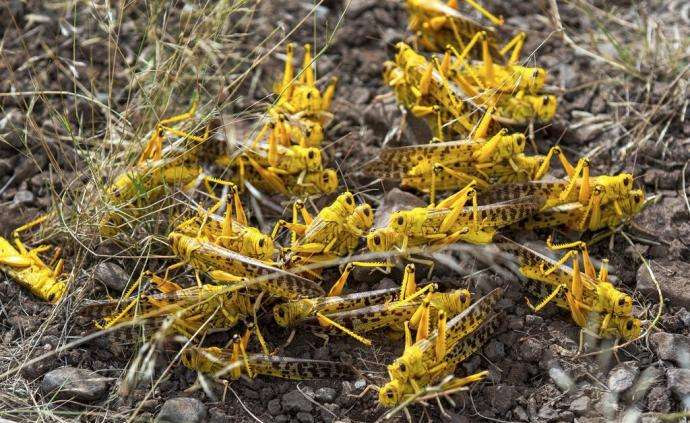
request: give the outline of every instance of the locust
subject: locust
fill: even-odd
[[[273,137],[282,145],[287,146],[294,144],[304,147],[315,147],[320,145],[324,138],[324,127],[332,120],[332,115],[329,111],[335,92],[337,82],[337,78],[332,77],[322,93],[316,86],[310,43],[304,46],[304,55],[302,68],[296,77],[294,70],[294,43],[287,44],[284,70],[282,80],[275,84],[274,91],[278,95],[278,100],[268,111],[268,121],[261,129],[255,139],[254,145],[270,131],[269,138]]]
[[[38,256],[52,248],[48,245],[44,245],[31,249],[26,247],[20,238],[20,233],[25,231],[45,221],[51,215],[47,214],[40,217],[14,230],[12,234],[13,243],[0,236],[0,269],[20,285],[27,289],[34,295],[45,301],[54,303],[60,300],[67,288],[65,281],[61,276],[64,265],[63,259],[59,259],[60,250],[56,249],[51,262],[47,264]]]
[[[467,309],[448,320],[446,313],[438,313],[436,330],[429,332],[425,326],[417,330],[416,339],[413,343],[408,324],[405,328],[406,333],[405,348],[401,356],[388,366],[390,381],[379,389],[379,403],[387,407],[392,407],[402,402],[406,396],[417,393],[424,387],[453,373],[457,365],[479,349],[496,329],[498,325],[500,315],[492,310],[502,295],[502,290],[498,288],[471,304]],[[457,380],[457,386],[480,380],[486,376],[488,372],[482,372]]]
[[[351,254],[356,248],[360,239],[373,224],[374,213],[371,207],[365,203],[357,205],[351,192],[345,192],[337,197],[331,205],[325,207],[314,217],[308,212],[301,201],[294,202],[293,213],[292,223],[281,219],[276,223],[272,235],[274,240],[281,228],[288,228],[291,232],[291,245],[283,250],[283,254],[300,255],[312,260],[318,258],[331,258]],[[297,222],[301,215],[304,223]]]
[[[458,2],[454,0],[446,2],[439,0],[406,0],[406,6],[409,14],[408,29],[415,34],[420,45],[431,51],[442,51],[447,45],[466,46],[475,34],[482,32],[489,34],[489,44],[495,57],[501,55],[497,46],[495,30],[480,23],[461,13],[457,8]],[[493,24],[499,26],[503,24],[503,19],[496,17],[476,2],[472,1],[468,4],[478,11]]]
[[[175,231],[188,236],[197,237],[203,237],[214,243],[243,255],[263,261],[271,262],[275,250],[273,240],[269,235],[264,234],[258,229],[248,225],[248,220],[245,214],[237,186],[232,185],[224,217],[219,217],[213,213],[222,205],[222,200],[217,202],[211,209],[205,210],[199,205],[196,216],[185,220],[176,226]],[[233,205],[235,217],[233,219]]]
[[[242,255],[210,242],[202,237],[192,237],[172,231],[168,238],[174,253],[182,260],[178,263],[169,267],[167,271],[188,264],[197,272],[206,273],[216,283],[258,288],[281,298],[292,299],[303,297],[311,297],[323,295],[323,291],[320,286],[309,280],[285,271],[268,263]]]
[[[182,288],[172,282],[151,275],[152,280],[164,292],[153,294],[139,295],[123,299],[94,300],[84,303],[80,310],[80,315],[97,318],[96,327],[100,329],[106,329],[125,322],[137,319],[143,322],[154,323],[170,316],[175,316],[171,327],[174,332],[189,337],[203,329],[204,333],[224,330],[234,327],[243,317],[251,315],[253,308],[253,303],[247,294],[229,290],[227,287],[208,284],[186,288]]]
[[[433,142],[426,144],[383,149],[376,160],[369,163],[363,168],[365,172],[381,178],[400,179],[403,185],[429,191],[432,197],[431,202],[435,202],[435,193],[440,179],[442,190],[449,187],[440,174],[447,174],[453,188],[462,183],[466,184],[475,181],[481,190],[488,188],[491,180],[491,168],[503,162],[509,162],[515,169],[520,167],[513,160],[514,156],[523,154],[525,145],[525,135],[517,133],[509,134],[507,129],[503,129],[488,139],[484,139],[491,117],[490,109],[479,123],[472,137],[461,141]]]
[[[239,379],[243,374],[251,378],[261,375],[276,377],[289,380],[301,380],[320,379],[343,380],[353,379],[359,375],[352,366],[337,362],[276,356],[264,354],[247,354],[247,348],[251,332],[247,330],[243,336],[233,335],[231,348],[223,349],[216,347],[201,348],[197,347],[186,348],[182,353],[181,362],[185,366],[203,373],[212,373],[215,377],[227,376],[232,379]]]
[[[216,180],[205,175],[199,163],[199,157],[203,152],[209,139],[208,126],[204,136],[197,136],[177,129],[168,125],[193,118],[196,112],[196,102],[193,103],[189,111],[160,121],[152,133],[136,164],[116,177],[112,184],[106,189],[105,196],[112,209],[103,216],[100,223],[100,232],[105,236],[114,236],[126,220],[139,214],[139,209],[149,206],[173,189],[181,188],[185,191],[195,186],[201,178],[207,182]],[[164,151],[162,143],[168,132],[184,140],[182,151],[172,150]]]
[[[393,245],[404,252],[410,247],[435,245],[440,246],[447,245],[460,241],[478,244],[490,243],[499,228],[516,222],[536,212],[539,208],[539,204],[533,201],[519,202],[510,202],[479,207],[474,184],[470,183],[464,188],[436,205],[397,211],[391,214],[388,224],[385,229],[374,230],[367,235],[367,245],[371,251],[385,251]],[[471,207],[464,207],[469,200]]]
[[[583,232],[587,230],[596,231],[605,228],[614,228],[639,213],[645,205],[645,198],[644,191],[640,189],[635,189],[615,201],[619,208],[612,204],[596,207],[591,212],[584,206],[578,202],[570,203],[558,206],[542,211],[519,222],[515,226],[521,229],[563,228],[569,230]]]
[[[633,176],[627,172],[616,175],[601,175],[594,177],[590,176],[589,166],[589,160],[585,158],[579,160],[576,166],[572,166],[562,153],[559,147],[554,147],[543,163],[541,169],[546,169],[551,155],[555,152],[558,156],[567,174],[567,178],[563,180],[549,181],[536,181],[517,184],[508,184],[497,186],[482,194],[483,200],[491,202],[536,195],[545,199],[541,212],[548,211],[555,207],[572,203],[577,203],[575,207],[578,218],[577,227],[580,231],[590,228],[599,228],[604,224],[615,222],[640,210],[644,195],[640,190],[635,190],[633,186]],[[606,211],[609,206],[617,218],[613,217],[612,212]]]
[[[437,60],[429,61],[423,56],[417,53],[407,44],[398,43],[395,64],[388,64],[384,69],[384,81],[392,87],[399,101],[416,116],[425,118],[438,138],[443,138],[444,130],[463,135],[470,134],[479,120],[479,116],[489,107],[495,107],[494,122],[489,133],[493,135],[504,125],[523,126],[535,121],[551,120],[556,109],[555,98],[530,95],[523,92],[515,95],[507,95],[496,90],[473,86],[470,81],[457,75],[453,82],[442,72],[450,72]],[[396,65],[401,71],[393,70]]]
[[[518,65],[519,50],[515,52],[505,64],[498,64],[490,53],[489,34],[482,31],[476,33],[464,49],[460,52],[451,45],[446,46],[441,62],[440,72],[454,82],[459,77],[461,82],[488,89],[496,90],[507,93],[523,92],[531,95],[540,94],[545,86],[548,71],[540,67],[529,67]],[[478,42],[481,47],[481,61],[471,61],[471,51],[476,48]],[[522,43],[525,37],[523,32],[517,35]]]
[[[640,321],[632,316],[632,298],[614,287],[608,279],[607,261],[605,260],[597,276],[585,243],[580,241],[573,243],[554,245],[549,237],[546,244],[550,249],[557,250],[572,248],[557,261],[501,236],[497,240],[497,245],[501,250],[518,258],[520,274],[529,279],[539,282],[544,286],[540,288],[528,284],[528,289],[543,299],[535,306],[530,306],[537,312],[553,300],[561,308],[569,310],[574,321],[582,328],[592,328],[592,322],[597,325],[592,329],[601,336],[618,337],[633,339],[639,336],[641,325]],[[566,266],[567,261],[572,259],[572,267]],[[580,268],[580,256],[582,256],[583,272]],[[589,318],[589,314],[593,314],[594,318]]]

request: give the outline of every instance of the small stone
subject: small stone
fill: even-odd
[[[525,323],[530,326],[534,326],[542,324],[544,320],[541,316],[529,314],[525,316]]]
[[[579,415],[586,413],[588,409],[589,411],[591,401],[589,397],[584,395],[575,399],[570,403],[569,410]]]
[[[277,416],[276,416],[273,421],[276,423],[286,423],[290,421],[290,417],[286,415],[282,414]]]
[[[210,409],[208,413],[209,415],[209,423],[223,423],[228,421],[232,418],[221,409],[217,407],[213,407],[215,408]]]
[[[610,392],[604,392],[598,404],[598,408],[605,417],[609,419],[613,418],[613,416],[617,414],[620,409],[618,398],[617,394]]]
[[[650,336],[651,345],[653,350],[661,360],[672,361],[677,365],[683,367],[690,365],[690,338],[680,334],[675,334],[663,332],[657,332]]]
[[[104,262],[96,265],[93,270],[94,279],[99,282],[116,291],[120,292],[124,291],[130,279],[130,275],[119,265],[113,262]]]
[[[545,405],[539,410],[538,415],[540,418],[548,421],[556,419],[558,417],[558,413],[555,409],[548,405]]]
[[[668,389],[662,386],[658,386],[651,389],[647,397],[647,407],[650,412],[667,413],[671,410],[671,402],[670,393]]]
[[[102,398],[108,388],[110,378],[105,378],[89,370],[65,366],[51,371],[45,374],[41,386],[42,392],[55,398],[60,399],[72,399],[90,403]]]
[[[314,418],[311,414],[303,412],[299,412],[296,416],[298,420],[299,421],[303,423],[312,423],[314,422]]]
[[[667,377],[667,387],[672,390],[681,401],[687,398],[690,398],[690,369],[669,368],[666,373]]]
[[[513,407],[514,399],[519,395],[517,390],[514,386],[502,385],[497,385],[489,386],[484,389],[484,395],[497,413],[504,414]]]
[[[650,267],[663,294],[664,298],[668,300],[670,305],[674,306],[690,308],[690,279],[686,276],[690,274],[690,263],[682,261],[662,260],[654,260],[649,263]],[[652,300],[658,300],[658,293],[656,285],[652,279],[646,265],[643,263],[639,268],[637,272],[637,290]]]
[[[293,390],[283,395],[281,403],[282,405],[282,409],[286,411],[307,412],[311,412],[313,408],[313,404],[298,390]]]
[[[543,346],[540,341],[535,338],[530,337],[525,339],[524,341],[520,343],[518,348],[520,355],[525,361],[530,362],[536,362],[540,360],[542,356],[543,352]]]
[[[15,193],[14,198],[13,200],[15,204],[32,204],[35,198],[34,195],[31,191],[25,190],[20,190]]]
[[[508,323],[508,326],[510,330],[519,331],[523,329],[524,327],[524,321],[521,317],[517,316],[511,317]]]
[[[501,359],[505,357],[506,353],[505,352],[505,348],[504,344],[496,340],[492,340],[484,347],[484,352],[487,358],[491,361],[496,361]]]
[[[551,378],[561,391],[566,392],[570,391],[575,386],[573,379],[562,369],[557,365],[549,366],[548,373]]]
[[[628,361],[620,364],[613,368],[609,373],[608,386],[611,391],[618,393],[625,391],[631,387],[632,387],[640,371],[636,361]]]
[[[512,410],[513,416],[513,418],[518,420],[519,421],[528,421],[529,417],[526,411],[523,407],[519,406],[516,407],[516,408]]]
[[[351,91],[350,97],[351,101],[355,104],[359,104],[359,105],[367,103],[369,100],[371,95],[371,91],[364,87],[357,87]]]
[[[469,360],[465,360],[462,364],[463,367],[468,374],[472,374],[476,372],[481,364],[481,360],[479,356],[475,353]]]
[[[327,387],[323,387],[316,390],[314,398],[318,401],[324,403],[326,402],[331,403],[335,400],[337,393],[335,389]]]
[[[563,411],[558,415],[558,419],[556,419],[560,422],[571,422],[573,421],[575,416],[574,416],[573,412],[569,411]]]
[[[155,420],[155,423],[194,423],[206,421],[207,409],[204,403],[197,399],[186,397],[180,397],[167,400],[163,405]]]
[[[366,386],[366,380],[362,379],[359,379],[355,381],[354,385],[354,389],[357,391],[364,389]]]

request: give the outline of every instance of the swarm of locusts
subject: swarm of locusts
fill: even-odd
[[[543,253],[510,239],[526,231],[559,230],[578,235],[620,227],[643,208],[646,195],[634,187],[632,174],[594,175],[586,156],[572,163],[557,145],[543,155],[531,153],[532,125],[549,122],[556,114],[558,98],[547,93],[547,69],[522,65],[523,32],[503,41],[497,28],[503,21],[472,1],[466,2],[490,23],[485,25],[464,15],[454,0],[407,0],[411,40],[397,44],[395,56],[383,64],[383,79],[400,106],[428,123],[434,138],[415,145],[385,148],[360,171],[373,179],[397,180],[401,187],[428,195],[428,205],[392,211],[386,223],[374,228],[375,211],[361,196],[343,189],[324,149],[338,79],[318,80],[311,45],[304,45],[302,65],[295,69],[296,46],[287,44],[282,78],[274,87],[275,99],[246,141],[221,143],[212,124],[198,124],[196,100],[185,113],[162,120],[152,130],[136,162],[111,181],[102,194],[106,207],[98,226],[102,237],[117,239],[118,234],[132,231],[133,223],[157,207],[166,209],[172,223],[164,235],[175,258],[165,270],[141,273],[122,298],[93,300],[82,305],[81,314],[92,317],[95,330],[136,323],[156,327],[189,340],[180,356],[180,364],[222,378],[269,376],[294,380],[361,378],[361,374],[352,364],[275,355],[278,340],[258,322],[268,312],[277,330],[286,334],[300,327],[321,337],[346,336],[370,348],[382,341],[381,333],[399,335],[398,356],[387,365],[387,378],[371,383],[385,407],[408,405],[434,385],[451,392],[487,377],[488,370],[469,375],[455,374],[459,364],[477,351],[501,325],[501,311],[496,307],[505,289],[521,289],[531,295],[526,305],[536,313],[553,303],[585,333],[602,338],[632,340],[639,337],[643,323],[633,315],[633,298],[612,284],[606,259],[591,258],[586,241],[546,239]],[[482,295],[457,286],[449,287],[433,280],[433,253],[458,244],[493,245],[519,277],[519,286],[505,286]],[[42,300],[57,302],[71,288],[57,250],[48,264],[41,257],[51,246],[25,247],[19,234],[42,222],[45,217],[15,230],[12,242],[0,238],[0,268]],[[390,272],[396,266],[403,268],[399,287],[352,292],[347,283],[356,266]],[[284,216],[262,232],[242,202],[257,192],[283,199]],[[221,331],[235,333],[228,344],[212,346],[199,342],[209,334]],[[193,204],[165,203],[176,191],[201,200]],[[560,166],[563,179],[549,176],[554,158]],[[429,276],[419,282],[416,266],[429,266]],[[355,261],[358,251],[373,257]]]

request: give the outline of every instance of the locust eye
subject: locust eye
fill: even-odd
[[[631,178],[627,176],[626,176],[623,181],[624,186],[628,187],[631,183]]]
[[[626,328],[629,332],[630,331],[632,330],[634,326],[632,321],[630,320],[629,321],[628,320],[626,324]]]
[[[638,194],[634,196],[634,200],[636,203],[641,202],[641,195]]]
[[[400,371],[402,372],[406,372],[406,368],[405,364],[400,364]]]
[[[399,216],[396,221],[397,225],[403,225],[404,223],[404,218],[401,216]]]
[[[624,306],[626,302],[625,303],[625,298],[621,297],[618,302],[619,307],[620,306]]]
[[[307,98],[307,99],[311,99],[312,95],[312,92],[310,91],[306,94]]]
[[[371,210],[367,208],[365,208],[363,212],[366,217],[369,217],[371,213]]]
[[[278,315],[281,319],[282,318],[285,316],[285,310],[281,308],[281,309],[278,310]]]
[[[311,149],[308,153],[308,158],[310,159],[314,159],[315,155],[314,151],[312,150]]]
[[[547,96],[543,96],[542,99],[542,103],[543,105],[547,105],[550,101],[550,98]]]
[[[322,178],[323,182],[327,182],[326,183],[330,181],[330,177],[329,177],[328,173],[324,173],[322,176]]]
[[[260,248],[263,248],[265,245],[265,239],[261,238],[263,239],[260,239],[258,244]]]
[[[307,128],[306,130],[305,128],[305,134],[308,139],[310,137],[312,132],[311,128]]]
[[[381,243],[381,237],[379,235],[375,235],[373,238],[374,244],[376,245],[380,245]]]
[[[467,301],[467,297],[466,293],[462,292],[460,295],[460,301],[461,303],[465,303]]]
[[[392,399],[394,394],[393,393],[391,390],[386,391],[386,394],[385,394],[387,398]]]
[[[345,200],[348,205],[354,204],[353,203],[353,198],[351,196],[347,196]]]
[[[536,78],[538,77],[540,73],[538,69],[536,69],[533,73],[533,77]]]

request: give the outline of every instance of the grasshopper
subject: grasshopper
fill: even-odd
[[[293,214],[292,223],[280,219],[275,226],[272,235],[274,240],[283,226],[292,232],[291,241],[291,246],[282,252],[309,257],[317,257],[330,258],[351,254],[357,247],[359,240],[373,224],[374,215],[370,205],[364,203],[359,205],[355,204],[354,196],[349,192],[345,192],[337,197],[332,204],[320,210],[318,214],[313,218],[300,200],[293,204]],[[300,214],[305,223],[298,223],[298,218]]]
[[[441,51],[448,45],[465,46],[475,34],[482,32],[487,33],[489,42],[487,43],[495,57],[502,56],[498,48],[494,29],[483,25],[458,11],[456,0],[446,2],[439,0],[407,0],[406,5],[409,15],[408,29],[417,35],[417,41],[426,49],[432,51]],[[478,11],[493,24],[499,26],[503,25],[503,19],[493,15],[475,1],[468,3]]]
[[[464,188],[436,205],[397,211],[391,214],[387,230],[370,232],[367,236],[367,245],[373,251],[382,251],[389,246],[393,234],[397,234],[392,242],[404,252],[409,246],[438,245],[446,245],[459,241],[480,244],[489,243],[499,228],[521,220],[537,211],[540,205],[531,201],[500,204],[478,207],[474,184],[470,183]],[[471,201],[471,207],[465,208],[467,201]]]
[[[216,347],[202,348],[194,347],[183,350],[181,360],[182,364],[187,367],[203,373],[212,373],[217,377],[228,375],[232,379],[238,379],[244,374],[251,378],[260,375],[271,376],[291,380],[327,379],[336,380],[347,380],[357,378],[357,372],[350,366],[342,363],[320,360],[303,359],[275,356],[264,354],[248,354],[246,350],[248,345],[250,331],[246,332],[244,336],[234,335],[231,348],[223,349]]]
[[[207,182],[215,179],[205,176],[198,159],[209,139],[208,126],[204,136],[196,136],[169,126],[171,124],[190,119],[196,114],[196,101],[187,112],[161,121],[152,133],[135,166],[118,175],[106,191],[107,200],[115,210],[107,212],[100,222],[100,232],[105,236],[113,236],[125,222],[126,218],[140,214],[137,209],[149,206],[169,192],[171,188],[181,187],[186,190],[194,186],[201,177]],[[192,142],[191,146],[185,144],[182,152],[172,150],[163,152],[162,143],[167,132],[184,139],[185,143]]]
[[[642,211],[645,204],[645,196],[643,191],[639,189],[634,189],[627,195],[616,200],[617,203],[596,207],[589,213],[587,208],[578,202],[566,204],[542,211],[516,224],[517,228],[530,230],[537,229],[562,227],[569,230],[582,232],[587,230],[594,231],[605,228],[613,228]],[[615,204],[619,204],[619,209],[616,209]]]
[[[268,263],[245,256],[219,246],[203,238],[192,237],[171,231],[168,238],[173,251],[182,261],[168,268],[170,270],[188,264],[198,272],[206,273],[217,283],[235,283],[241,286],[256,287],[281,298],[292,299],[303,297],[311,297],[323,295],[323,290],[316,284],[309,280],[282,270]]]
[[[156,294],[142,295],[124,299],[90,301],[83,305],[80,314],[101,319],[95,324],[98,329],[105,329],[120,323],[137,318],[147,322],[155,322],[168,316],[174,316],[175,319],[171,327],[177,333],[189,337],[203,328],[205,332],[225,330],[235,326],[242,317],[251,315],[254,307],[249,296],[235,291],[231,292],[227,287],[207,284],[188,288],[182,288],[171,282],[152,275],[152,279],[164,292]]]
[[[513,54],[506,64],[497,64],[490,53],[489,34],[482,31],[475,34],[465,48],[460,53],[453,45],[448,45],[443,56],[440,69],[441,73],[453,81],[460,77],[462,82],[467,81],[472,85],[486,89],[492,89],[507,93],[522,92],[529,94],[539,94],[544,87],[547,77],[547,72],[544,68],[536,67],[526,67],[518,64],[519,50]],[[467,58],[479,42],[481,46],[481,61],[472,61]],[[517,35],[522,42],[526,36],[523,32]]]
[[[641,325],[639,321],[631,316],[632,310],[632,298],[614,287],[608,280],[607,260],[606,259],[597,276],[585,243],[580,241],[572,243],[557,245],[552,244],[550,237],[547,241],[547,246],[553,250],[573,248],[557,261],[547,257],[504,237],[498,237],[497,244],[501,250],[517,257],[519,264],[519,271],[524,277],[540,282],[548,288],[544,289],[530,287],[532,291],[544,298],[535,306],[531,306],[536,312],[553,300],[558,306],[569,310],[574,321],[582,328],[589,328],[593,320],[599,326],[594,329],[602,336],[620,336],[627,339],[636,338],[639,334]],[[580,270],[580,254],[582,258],[584,273]],[[564,265],[572,258],[572,268]],[[594,319],[587,319],[590,313],[595,315]],[[541,295],[544,291],[548,292],[546,296]]]
[[[476,112],[485,110],[489,107],[495,107],[494,122],[489,133],[493,135],[500,129],[500,125],[525,125],[535,120],[544,121],[552,118],[556,107],[556,99],[548,96],[536,96],[522,92],[515,95],[507,95],[496,90],[473,86],[471,81],[457,75],[454,81],[450,81],[444,73],[450,71],[436,60],[428,61],[404,43],[398,43],[395,65],[386,65],[384,76],[386,83],[392,87],[399,101],[412,111],[415,116],[424,117],[438,138],[443,138],[444,129],[463,135],[470,134],[479,119]],[[401,69],[396,72],[395,66]]]
[[[406,396],[417,393],[424,387],[454,372],[456,365],[478,350],[497,328],[500,315],[492,311],[495,304],[502,296],[502,290],[499,287],[474,303],[462,312],[448,320],[445,312],[438,313],[436,330],[429,332],[427,327],[418,328],[415,342],[413,343],[408,324],[405,327],[406,337],[404,353],[388,366],[390,381],[379,389],[379,403],[388,407],[395,406],[404,400]],[[482,372],[457,381],[459,386],[483,379],[488,372]],[[428,320],[429,316],[423,317]]]
[[[232,185],[228,203],[223,219],[213,214],[221,205],[223,201],[218,201],[211,209],[205,210],[199,206],[197,216],[188,219],[176,226],[175,231],[188,236],[197,237],[204,237],[222,247],[236,252],[243,255],[263,261],[271,261],[274,253],[274,246],[273,239],[256,228],[248,225],[248,220],[244,212],[237,187]],[[235,217],[233,220],[233,209],[234,204]]]
[[[547,168],[550,159],[553,154],[557,154],[567,174],[567,179],[556,181],[541,181],[497,186],[490,191],[483,194],[484,201],[501,201],[518,198],[525,196],[537,196],[545,198],[541,211],[547,211],[555,207],[571,203],[578,203],[575,208],[578,209],[579,222],[577,224],[578,229],[582,231],[590,227],[601,227],[603,223],[614,222],[613,213],[605,211],[607,204],[619,218],[633,214],[641,209],[640,204],[644,197],[642,192],[633,188],[633,175],[626,173],[615,175],[602,175],[591,178],[589,168],[589,160],[585,158],[578,161],[577,165],[573,167],[564,155],[559,147],[554,147],[545,158],[539,172],[543,174],[543,170]]]
[[[54,256],[49,265],[42,261],[39,255],[52,247],[45,245],[29,250],[20,239],[20,233],[40,224],[51,215],[44,215],[14,230],[12,234],[13,243],[0,236],[0,269],[19,284],[41,299],[54,303],[60,300],[67,288],[65,282],[61,277],[64,264],[63,260],[59,258],[60,250],[56,249]]]

